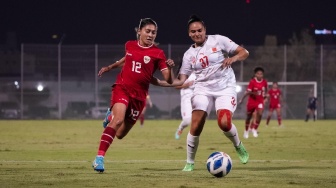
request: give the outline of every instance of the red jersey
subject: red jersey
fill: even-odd
[[[260,81],[259,82],[256,78],[252,78],[249,83],[247,90],[248,91],[252,92],[252,94],[250,94],[248,99],[248,103],[263,103],[266,92],[267,87],[267,81],[264,79]]]
[[[268,92],[270,100],[270,104],[275,106],[279,104],[280,102],[281,90],[279,89],[270,89]]]
[[[157,46],[153,45],[149,47],[143,47],[138,44],[138,41],[130,41],[126,42],[125,47],[126,54],[125,55],[125,63],[120,73],[117,78],[116,84],[122,84],[126,90],[127,90],[131,97],[136,98],[142,100],[146,100],[146,95],[147,97],[150,82],[154,73],[157,69],[161,70],[167,69],[166,58],[163,50],[159,49]]]

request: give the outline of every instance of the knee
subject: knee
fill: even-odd
[[[230,130],[232,125],[231,122],[231,112],[229,110],[225,109],[223,110],[219,110],[217,117],[218,122],[218,126],[224,131],[226,132]]]
[[[116,134],[116,138],[120,140],[124,138],[126,136],[122,134]]]

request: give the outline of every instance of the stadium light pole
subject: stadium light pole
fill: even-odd
[[[94,76],[95,80],[95,107],[98,107],[98,78],[97,74],[98,70],[98,46],[99,45],[95,44],[95,70],[94,74],[95,78]]]
[[[65,34],[63,34],[58,44],[58,115],[59,119],[62,119],[62,112],[61,95],[61,46],[65,38]]]
[[[321,98],[320,96],[321,105],[320,109],[322,110],[320,110],[321,118],[325,119],[324,118],[324,99],[323,95],[324,97],[323,86],[323,44],[321,44],[320,49],[320,94]],[[316,115],[318,114],[315,114],[316,118],[317,117]],[[314,96],[317,97],[317,95]],[[315,113],[317,113],[316,110]]]

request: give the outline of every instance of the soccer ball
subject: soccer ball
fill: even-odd
[[[232,168],[232,161],[229,155],[223,152],[214,152],[208,157],[207,162],[207,169],[209,172],[211,174],[218,178],[226,176],[231,170]]]

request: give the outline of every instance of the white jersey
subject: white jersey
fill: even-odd
[[[194,92],[199,94],[210,95],[218,95],[222,91],[228,87],[236,87],[236,81],[234,72],[231,67],[223,68],[222,65],[224,59],[228,57],[228,54],[231,54],[237,49],[238,45],[227,37],[220,35],[208,35],[206,42],[202,46],[196,47],[191,46],[185,53],[183,57],[183,60],[179,75],[180,74],[191,75],[192,72],[195,72],[196,77],[194,85]]]
[[[194,83],[193,84],[186,88],[182,88],[180,91],[180,95],[182,96],[187,95],[192,95],[194,87]],[[190,82],[194,82],[195,79],[196,78],[195,73],[192,73],[185,82],[186,83]]]

